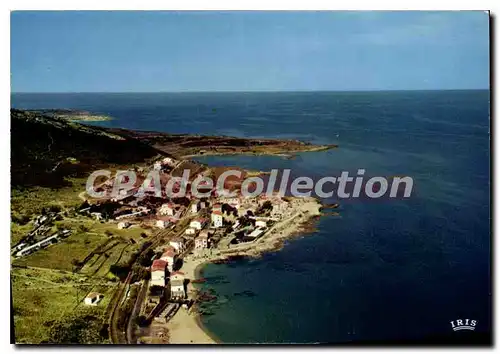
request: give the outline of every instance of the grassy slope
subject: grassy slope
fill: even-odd
[[[90,283],[83,277],[65,272],[35,269],[16,269],[11,278],[14,302],[13,312],[17,343],[38,343],[49,340],[49,334],[52,326],[74,313],[91,314],[97,317],[96,321],[102,324],[106,321],[105,314],[106,307],[110,300],[115,289],[113,284],[100,283]],[[89,291],[97,291],[104,294],[104,299],[95,308],[86,306],[81,302]]]
[[[11,110],[11,183],[13,187],[24,188],[32,186],[56,188],[69,185],[66,179],[70,177],[84,176],[90,171],[100,166],[107,166],[111,164],[126,164],[130,165],[155,156],[160,152],[150,146],[137,140],[124,137],[107,132],[101,129],[42,115],[32,112]]]
[[[104,321],[104,312],[114,290],[115,283],[101,284],[110,281],[109,266],[115,262],[126,260],[139,246],[141,229],[117,230],[115,225],[98,223],[88,218],[70,217],[61,221],[75,232],[68,239],[13,262],[11,273],[16,341],[24,343],[39,343],[48,339],[50,331],[54,324],[75,315],[79,316],[96,315],[98,321]],[[66,211],[82,203],[77,194],[83,191],[88,174],[95,169],[131,165],[158,156],[158,151],[145,144],[75,123],[34,113],[11,110],[11,172],[12,176],[11,197],[11,211],[13,218],[11,225],[11,241],[16,242],[32,228],[32,224],[18,221],[23,217],[27,219],[37,215],[44,206],[59,205]],[[78,274],[71,274],[73,259],[82,260],[111,236],[106,236],[105,231],[110,231],[119,244],[106,252],[110,258],[101,257],[99,269],[86,266]],[[105,294],[104,300],[95,309],[82,305],[83,297],[90,291],[98,291]],[[84,225],[89,231],[83,232],[78,230],[78,225]],[[129,244],[130,237],[136,240],[137,244]]]

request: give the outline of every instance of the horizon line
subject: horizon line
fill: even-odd
[[[291,93],[302,93],[335,92],[394,92],[417,91],[488,91],[492,88],[488,87],[489,88],[457,88],[435,89],[371,89],[337,90],[251,90],[247,91],[237,90],[218,90],[208,91],[204,90],[168,91],[49,91],[19,91],[15,92],[11,91],[11,94],[105,94],[136,94],[140,93],[149,94],[172,93],[172,94],[183,93],[284,93],[282,92]]]

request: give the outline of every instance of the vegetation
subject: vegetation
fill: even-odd
[[[149,145],[138,140],[110,132],[106,129],[79,124],[55,117],[51,117],[35,112],[23,111],[12,109],[11,114],[11,185],[16,188],[39,187],[58,188],[69,185],[65,178],[72,177],[83,177],[98,166],[114,164],[127,164],[141,162],[158,154],[158,151]]]
[[[117,324],[118,324],[118,328],[120,328],[124,330],[128,319],[131,312],[132,312],[136,299],[137,298],[139,289],[135,286],[131,286],[129,295],[123,307],[119,309]]]
[[[78,214],[78,210],[89,205],[78,196],[84,191],[88,174],[96,169],[106,168],[112,171],[132,163],[142,163],[159,155],[158,151],[146,143],[100,128],[87,126],[34,112],[11,110],[11,243],[15,244],[34,228],[33,218],[45,213],[61,213],[47,234],[65,229],[71,230],[72,234],[60,242],[27,256],[12,260],[11,282],[15,336],[18,343],[107,343],[107,334],[105,312],[116,286],[115,276],[109,272],[111,267],[123,265],[130,268],[144,239],[139,228],[117,230],[115,225],[98,222]],[[97,291],[104,294],[104,298],[97,307],[88,308],[82,302],[89,291]],[[107,217],[106,211],[112,211],[115,206],[111,203],[102,216]]]
[[[64,322],[71,322],[74,317],[79,317],[83,318],[88,315],[95,317],[92,321],[96,327],[101,327],[105,320],[105,310],[115,288],[105,283],[99,282],[80,275],[68,272],[46,269],[12,268],[11,274],[14,327],[17,343],[55,343],[53,328]],[[83,299],[91,291],[97,291],[104,294],[104,298],[98,306],[89,308],[83,304]],[[100,342],[106,342],[101,337]]]
[[[88,310],[81,313],[75,313],[62,320],[56,321],[52,326],[49,332],[49,336],[48,343],[67,344],[100,344],[108,340],[106,331],[102,331],[103,326],[101,318],[94,316],[91,311]]]

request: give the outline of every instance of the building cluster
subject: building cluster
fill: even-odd
[[[224,190],[220,191],[212,188],[211,197],[198,199],[191,195],[188,182],[186,195],[182,198],[170,198],[162,193],[161,197],[154,196],[152,191],[138,195],[137,191],[145,181],[145,177],[137,177],[135,188],[116,198],[111,200],[115,207],[108,219],[117,220],[119,228],[126,228],[137,222],[161,229],[172,228],[184,217],[194,217],[184,235],[194,239],[200,237],[200,240],[193,242],[200,248],[210,247],[210,235],[214,234],[216,230],[230,227],[234,228],[236,221],[239,217],[254,213],[263,202],[270,201],[273,206],[270,217],[274,219],[279,219],[287,215],[288,203],[277,195],[252,198],[246,198],[240,195],[233,196],[233,191]],[[175,172],[179,162],[170,156],[154,162],[152,167],[160,172],[161,185],[165,185]],[[102,184],[99,188],[111,189],[113,185],[112,179]],[[98,220],[104,216],[95,213],[100,210],[89,210]],[[209,170],[199,172],[203,175],[207,174]],[[257,231],[251,235],[262,234]],[[255,231],[246,229],[249,233]],[[260,225],[260,229],[267,226]],[[206,229],[211,231],[200,232]]]
[[[184,273],[175,270],[175,266],[179,255],[185,248],[185,241],[179,237],[170,241],[169,246],[164,249],[163,252],[159,258],[154,260],[151,266],[151,278],[150,285],[153,286],[168,288],[170,289],[170,298],[176,300],[182,300],[186,298],[185,283]]]
[[[64,230],[54,233],[54,234],[43,239],[42,240],[30,245],[25,243],[18,244],[15,248],[16,253],[15,254],[16,257],[20,257],[28,255],[57,242],[62,238],[66,238],[71,234],[71,230]]]
[[[60,241],[60,239],[68,237],[71,233],[71,231],[66,229],[57,231],[50,233],[53,229],[53,221],[60,219],[60,214],[51,212],[53,213],[42,214],[36,217],[33,222],[33,229],[14,246],[11,250],[13,256],[18,257],[26,256]]]

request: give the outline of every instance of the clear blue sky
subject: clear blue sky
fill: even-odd
[[[483,89],[489,87],[489,17],[483,12],[71,12],[12,12],[11,17],[11,79],[13,92],[128,92],[181,91],[368,90],[429,89]]]

